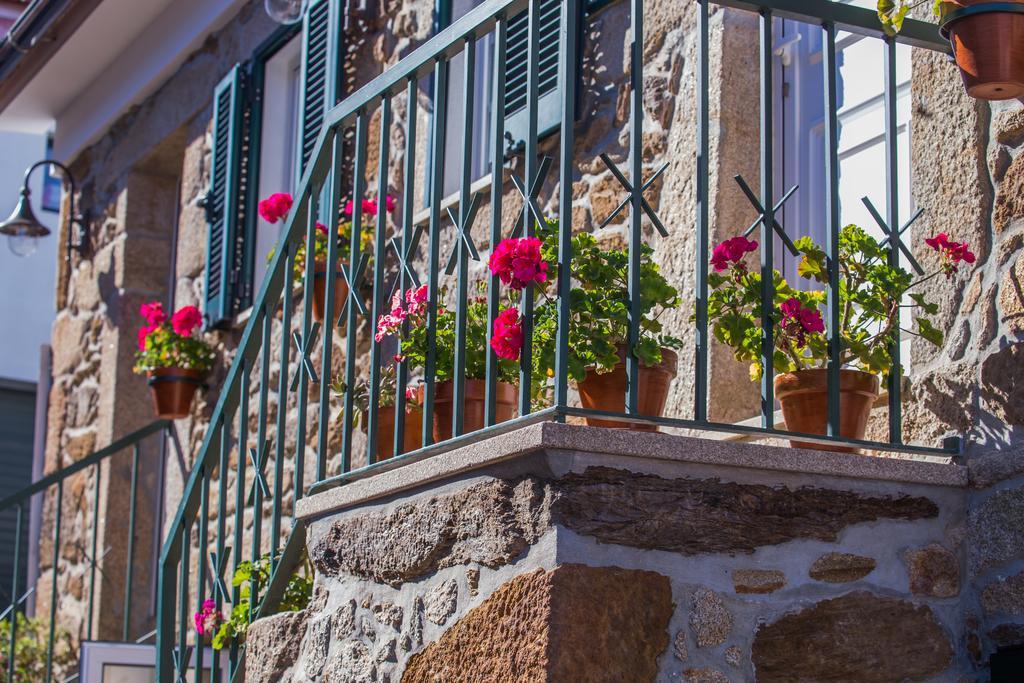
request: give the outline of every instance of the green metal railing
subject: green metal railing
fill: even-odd
[[[486,0],[329,111],[242,338],[162,552],[159,571],[157,634],[159,681],[183,681],[190,661],[198,681],[204,654],[191,627],[193,613],[210,597],[221,611],[239,599],[238,590],[220,590],[232,565],[289,549],[274,565],[274,587],[291,571],[301,528],[283,528],[294,501],[313,491],[463,443],[534,422],[582,416],[700,430],[771,435],[802,440],[926,454],[951,454],[959,444],[933,448],[902,443],[900,383],[894,378],[889,383],[890,440],[886,442],[853,441],[839,437],[838,249],[839,207],[836,34],[844,30],[877,39],[885,54],[886,158],[889,226],[898,226],[895,43],[948,52],[935,26],[909,20],[898,39],[884,36],[874,11],[818,0],[702,1],[697,4],[697,123],[694,403],[691,417],[640,415],[638,382],[629,380],[624,412],[588,411],[571,405],[568,363],[572,281],[569,267],[557,268],[557,340],[550,406],[532,405],[532,290],[527,286],[521,304],[524,320],[517,418],[497,420],[498,359],[490,352],[486,363],[484,429],[465,433],[467,317],[472,260],[479,260],[472,236],[477,204],[471,180],[475,70],[482,44],[492,52],[491,111],[503,111],[509,25],[513,18],[528,12],[527,135],[509,155],[503,117],[492,116],[486,134],[491,152],[489,245],[509,235],[501,214],[510,181],[523,204],[517,234],[530,237],[544,218],[539,200],[553,166],[559,188],[558,264],[572,262],[572,187],[580,154],[575,140],[576,107],[563,106],[555,160],[540,156],[538,94],[540,0]],[[761,184],[759,196],[743,184],[760,217],[762,273],[772,273],[774,236],[784,233],[775,212],[777,193],[773,185],[772,20],[782,17],[823,27],[824,53],[826,119],[830,350],[828,435],[802,435],[774,429],[772,327],[762,330],[761,427],[719,423],[709,419],[708,261],[710,242],[710,16],[712,4],[760,14],[761,112]],[[385,311],[391,292],[422,283],[416,268],[426,269],[428,345],[423,372],[422,448],[402,455],[406,423],[396,418],[392,459],[376,462],[384,350],[365,321]],[[640,338],[640,274],[645,215],[662,233],[665,227],[641,193],[649,184],[644,165],[644,0],[624,0],[631,16],[629,145],[626,171],[605,159],[627,196],[621,208],[628,209],[629,344]],[[346,264],[336,239],[329,239],[323,305],[328,317],[324,324],[313,322],[314,264],[307,259],[300,296],[293,293],[292,275],[300,245],[313,243],[318,217],[337,225],[344,199],[366,195],[368,175],[376,175],[378,199],[388,196],[393,157],[391,127],[404,124],[402,212],[395,236],[390,234],[384,200],[370,217],[355,200]],[[438,360],[436,340],[440,295],[448,282],[455,309],[452,440],[434,444]],[[574,103],[579,95],[581,0],[565,0],[560,18],[559,71],[563,102]],[[356,358],[368,348],[369,405],[365,440],[355,434],[356,397],[351,389],[343,395],[340,420],[332,424],[331,403],[336,335],[344,355],[341,377],[349,388],[363,375]],[[451,280],[445,280],[443,182],[446,168],[459,170]],[[460,158],[446,159],[450,95],[462,91]],[[244,643],[213,654],[212,681],[220,680],[220,658],[228,657],[230,678],[241,669]],[[403,416],[410,368],[398,362],[395,413]],[[487,287],[488,331],[499,312],[499,285],[495,279]],[[771,276],[763,278],[763,319],[769,321],[774,295]],[[372,272],[359,235],[374,220]],[[338,277],[349,285],[342,314],[333,320]],[[900,264],[900,230],[890,230],[890,264]],[[452,59],[461,56],[466,81],[450,84]],[[424,190],[426,225],[416,222],[416,186]],[[354,168],[343,168],[347,135],[354,130]],[[428,113],[431,122],[425,142],[418,139],[417,117]],[[638,378],[640,359],[627,355],[627,377]],[[367,148],[377,143],[377,168],[368,168]],[[273,610],[274,590],[259,605],[260,615]],[[380,140],[369,140],[374,115]],[[421,105],[422,91],[429,92],[430,108]],[[287,488],[286,462],[294,474]],[[294,428],[289,427],[288,410],[294,410]]]
[[[9,619],[9,639],[4,644],[7,682],[15,681],[15,647],[18,637],[18,615],[28,611],[27,600],[35,594],[35,586],[28,585],[28,576],[21,576],[21,565],[29,549],[22,544],[25,539],[32,543],[26,528],[34,501],[42,503],[41,508],[52,500],[53,513],[48,523],[52,525],[50,567],[50,590],[45,602],[36,595],[36,607],[45,606],[47,638],[46,646],[45,679],[49,683],[55,674],[55,638],[65,615],[71,620],[84,617],[82,632],[70,634],[74,641],[93,639],[94,635],[109,638],[117,637],[112,633],[101,633],[97,624],[97,578],[115,573],[116,568],[106,559],[107,551],[99,549],[104,465],[122,467],[124,463],[114,463],[118,455],[130,455],[129,514],[126,529],[123,573],[124,579],[121,625],[116,636],[127,642],[152,636],[151,623],[144,625],[133,619],[133,600],[140,591],[134,568],[140,559],[136,544],[139,531],[137,521],[143,451],[147,441],[162,449],[162,438],[167,435],[169,443],[176,443],[171,422],[158,420],[63,468],[0,501],[0,515],[13,516],[16,530],[12,552],[13,568],[9,604],[0,618]],[[71,547],[83,556],[87,564],[88,597],[86,613],[63,614],[59,598],[59,581],[69,564],[62,551]],[[76,477],[90,477],[89,485],[79,488],[82,496],[92,494],[91,515],[75,529],[88,532],[88,539],[77,538],[65,529],[65,512],[67,491]],[[103,544],[121,543],[123,539],[110,537],[108,522]],[[153,528],[153,543],[159,538],[159,531]],[[107,604],[116,604],[116,597]]]

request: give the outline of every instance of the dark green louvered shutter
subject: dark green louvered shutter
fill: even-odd
[[[205,202],[209,230],[205,284],[205,317],[208,328],[221,325],[230,320],[236,311],[239,292],[240,270],[243,259],[240,241],[240,230],[246,190],[246,115],[245,79],[242,67],[236,65],[215,90],[213,108],[213,133],[211,183]]]
[[[540,48],[538,91],[538,134],[543,135],[559,127],[561,119],[562,101],[558,67],[560,46],[559,31],[562,0],[542,0],[540,4],[540,30],[538,43]],[[509,23],[506,64],[505,69],[506,88],[505,103],[506,131],[517,146],[526,138],[528,126],[528,68],[529,22],[528,11],[514,17]]]
[[[298,151],[297,175],[301,177],[312,154],[324,123],[326,112],[337,103],[341,70],[339,47],[341,23],[341,9],[339,0],[314,0],[310,4],[304,22],[302,68],[301,75],[300,124]]]

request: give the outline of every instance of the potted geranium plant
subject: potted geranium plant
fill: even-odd
[[[244,642],[251,619],[253,595],[262,600],[270,581],[272,568],[271,557],[268,552],[255,562],[246,561],[239,564],[233,575],[232,586],[239,588],[239,598],[225,617],[217,608],[215,599],[206,599],[203,603],[201,609],[193,614],[195,630],[204,643],[210,643],[215,650],[221,650],[233,642],[240,644]],[[308,607],[312,597],[314,571],[308,557],[304,556],[297,570],[290,576],[276,613],[299,612]]]
[[[314,257],[312,316],[314,321],[324,323],[325,311],[329,239],[330,230],[318,220],[315,224],[313,250]],[[354,206],[351,199],[344,208],[345,218],[338,223],[336,232],[337,246],[339,255],[333,284],[334,298],[332,320],[337,320],[348,298],[348,284],[341,274],[350,251],[352,220]],[[276,193],[258,203],[260,217],[272,225],[285,220],[293,205],[292,195],[285,193]],[[292,276],[294,286],[301,287],[304,283],[307,247],[304,241],[297,247]],[[360,237],[361,248],[365,251],[372,242],[375,230],[372,221],[365,221]],[[370,199],[362,199],[362,213],[364,217],[376,217],[378,208],[377,201]],[[393,213],[396,199],[389,195],[385,205],[388,213]],[[268,261],[274,257],[275,250],[270,250]]]
[[[134,371],[138,374],[147,374],[157,415],[164,419],[180,419],[188,416],[196,388],[202,385],[202,380],[213,364],[215,357],[213,348],[196,333],[202,323],[202,315],[195,306],[184,306],[168,319],[160,302],[152,302],[141,305],[140,314],[147,322],[138,332],[138,349]]]
[[[410,370],[421,370],[425,367],[429,338],[427,326],[428,292],[426,285],[397,293],[392,303],[392,312],[379,316],[375,336],[378,342],[393,334],[400,339],[400,358],[409,362]],[[463,410],[464,428],[467,433],[481,429],[485,426],[485,408],[487,348],[486,331],[488,318],[486,299],[480,295],[467,302],[466,358],[465,389]],[[438,302],[434,344],[436,351],[434,421],[432,428],[434,441],[439,442],[452,438],[456,313]],[[496,422],[504,422],[515,416],[518,400],[518,389],[516,385],[518,366],[511,357],[515,346],[515,330],[519,329],[519,344],[521,348],[521,328],[509,320],[502,344],[506,357],[500,358],[496,397]]]
[[[888,265],[887,249],[857,225],[848,225],[839,232],[840,294],[840,437],[863,439],[870,411],[879,394],[879,376],[893,371],[890,349],[899,339],[901,309],[913,309],[915,330],[904,330],[935,345],[943,344],[943,335],[926,317],[937,313],[939,308],[913,289],[940,274],[953,275],[961,262],[972,263],[976,260],[966,244],[951,242],[944,233],[926,241],[929,246],[941,253],[942,265],[937,271],[916,280],[908,271]],[[824,290],[795,290],[775,270],[775,309],[769,322],[774,331],[775,394],[780,403],[787,428],[795,433],[826,434],[828,345],[825,322],[819,309],[828,297]],[[733,349],[737,360],[751,362],[750,375],[755,382],[762,377],[761,348],[761,273],[747,267],[745,256],[758,248],[758,243],[739,236],[715,246],[711,262],[715,272],[710,274],[709,318],[715,338]],[[826,253],[807,236],[794,241],[802,257],[798,270],[799,277],[817,283],[828,283]],[[794,441],[794,446],[855,453],[851,448],[810,445]]]
[[[986,100],[1003,100],[1024,97],[1024,0],[1005,0],[998,2],[991,0],[878,0],[878,14],[884,29],[892,35],[899,32],[909,11],[917,6],[930,4],[934,15],[941,18],[940,32],[950,41],[968,93],[973,97]]]
[[[377,462],[392,458],[394,433],[396,421],[396,404],[397,386],[396,367],[392,364],[383,369],[381,373],[376,429],[377,435],[375,458]],[[423,389],[421,385],[405,387],[405,427],[403,433],[403,446],[400,454],[415,451],[422,447],[423,401]],[[368,432],[368,416],[370,405],[370,382],[364,379],[356,384],[353,390],[353,398],[360,426],[364,433]],[[332,391],[339,396],[346,395],[347,385],[338,377],[332,385]]]
[[[657,417],[664,413],[670,385],[677,373],[678,359],[676,352],[683,342],[665,331],[660,319],[665,312],[678,308],[681,302],[677,289],[670,285],[653,259],[653,249],[644,243],[641,248],[641,308],[640,337],[632,349],[627,349],[630,304],[628,288],[629,253],[627,249],[602,249],[593,235],[582,233],[574,236],[572,242],[572,280],[568,367],[569,377],[575,381],[583,408],[620,413],[625,412],[627,387],[626,364],[627,353],[633,353],[640,361],[638,414]],[[557,334],[557,303],[546,291],[544,278],[537,290],[544,300],[535,308],[534,327],[535,360],[534,376],[550,376],[554,363]],[[537,232],[544,273],[554,277],[557,265],[559,221],[550,218]],[[586,418],[589,426],[624,427],[623,423],[599,418]],[[505,266],[495,269],[492,256],[492,270],[515,290],[516,278],[508,279]],[[641,431],[657,431],[657,426],[636,424],[629,428]]]

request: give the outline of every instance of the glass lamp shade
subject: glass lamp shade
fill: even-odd
[[[282,24],[293,24],[302,20],[307,2],[307,0],[265,0],[265,8],[268,15],[275,21]]]
[[[8,247],[13,254],[22,257],[30,255],[36,251],[39,239],[50,234],[50,230],[41,224],[36,217],[31,207],[29,193],[23,189],[20,200],[9,218],[0,225],[0,233],[8,237]]]

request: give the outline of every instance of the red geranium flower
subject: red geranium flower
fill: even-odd
[[[149,336],[157,327],[142,327],[138,332],[138,347],[140,351],[146,351],[146,342]]]
[[[502,282],[516,290],[524,289],[529,283],[544,283],[547,279],[548,264],[541,255],[542,241],[536,237],[516,239],[505,239],[497,245],[489,260],[489,267],[493,275],[498,276]]]
[[[795,298],[791,298],[780,305],[780,310],[782,314],[782,319],[781,323],[783,331],[796,339],[798,349],[806,346],[806,334],[825,333],[825,326],[821,314],[816,308],[804,308],[799,300]]]
[[[935,236],[924,241],[927,245],[941,254],[942,260],[942,270],[949,278],[958,271],[958,264],[964,262],[971,264],[975,263],[976,257],[970,250],[967,243],[961,243],[950,240],[946,233],[940,233]]]
[[[266,221],[270,223],[276,223],[285,218],[292,207],[293,203],[292,195],[285,193],[276,193],[258,203],[258,214]]]
[[[160,302],[152,302],[142,304],[139,311],[141,316],[146,319],[147,323],[152,327],[158,326],[166,321],[167,317]]]
[[[729,269],[730,263],[741,263],[745,255],[750,252],[756,251],[759,245],[757,241],[749,240],[743,236],[737,236],[721,243],[714,248],[711,262],[717,273]]]
[[[515,309],[504,309],[494,321],[491,346],[498,357],[510,360],[519,360],[523,342],[523,332],[520,321],[519,311]]]
[[[182,308],[174,314],[171,321],[174,332],[181,336],[186,337],[191,335],[193,331],[202,324],[202,315],[198,308],[194,306],[187,306]]]

